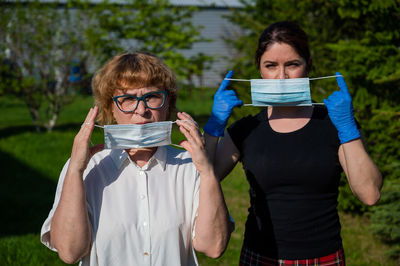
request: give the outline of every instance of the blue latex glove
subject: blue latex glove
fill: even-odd
[[[323,100],[328,110],[328,114],[332,122],[335,126],[338,131],[338,136],[342,144],[350,141],[360,137],[360,134],[355,121],[354,116],[353,110],[352,99],[345,82],[342,76],[336,78],[340,90],[332,93],[328,98]],[[335,75],[341,75],[338,71]]]
[[[238,98],[233,90],[226,90],[230,82],[229,80],[224,79],[221,84],[219,88],[214,96],[214,100],[211,115],[203,130],[210,135],[220,137],[224,135],[224,131],[228,120],[231,114],[234,107],[243,105],[243,102],[240,100]],[[226,78],[230,78],[233,76],[233,72],[231,69],[225,77]]]

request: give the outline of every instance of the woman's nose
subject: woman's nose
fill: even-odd
[[[147,108],[144,103],[142,99],[141,101],[139,101],[138,105],[135,111],[135,113],[140,114],[138,115],[142,115],[146,112]]]
[[[282,67],[280,68],[279,79],[285,79],[289,78],[286,72],[286,68],[284,67]]]

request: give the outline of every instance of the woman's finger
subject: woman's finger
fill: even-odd
[[[177,122],[181,129],[182,127],[181,131],[185,136],[188,141],[188,144],[192,146],[193,149],[202,149],[203,146],[204,148],[205,143],[204,139],[199,129],[198,125],[188,113],[182,112],[183,113],[178,113],[178,118],[183,119]]]
[[[180,122],[186,123],[186,125],[188,125],[190,127],[194,126],[197,129],[199,129],[198,123],[188,114],[184,112],[180,113],[178,113],[178,118],[182,119],[181,120]],[[192,130],[191,128],[190,130]]]
[[[189,142],[193,142],[194,140],[193,136],[191,134],[189,129],[185,128],[185,126],[184,125],[180,125],[180,127],[179,128],[182,133],[183,135],[184,133],[184,135]]]
[[[89,140],[93,131],[96,117],[97,117],[98,109],[98,108],[96,105],[94,108],[90,108],[90,110],[84,122],[81,127],[81,131],[83,132],[84,137],[88,139]]]
[[[185,137],[192,143],[192,142],[197,145],[202,145],[202,143],[203,143],[201,134],[199,130],[195,124],[190,122],[184,121],[177,121],[177,123],[180,127],[181,132],[184,133]]]
[[[178,118],[185,121],[194,123],[196,126],[197,128],[198,126],[198,125],[196,121],[188,114],[185,112],[179,112],[178,114]]]

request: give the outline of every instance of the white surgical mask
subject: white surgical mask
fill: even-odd
[[[156,122],[143,124],[126,124],[104,125],[104,135],[105,149],[127,149],[134,148],[155,147],[167,145],[171,144],[171,137],[172,121],[164,121],[160,122]]]
[[[245,104],[245,106],[309,106],[313,105],[311,100],[310,85],[310,81],[313,80],[337,77],[338,76],[325,76],[327,77],[307,78],[281,79],[253,79],[249,80],[243,79],[227,79],[234,81],[246,81],[251,83],[251,92],[252,104]]]

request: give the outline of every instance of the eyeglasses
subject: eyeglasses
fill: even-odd
[[[140,97],[139,97],[132,95],[122,95],[113,97],[113,100],[119,109],[123,112],[132,112],[136,110],[138,106],[140,101],[144,101],[143,102],[146,108],[153,109],[159,109],[163,107],[165,103],[165,101],[167,97],[167,92],[165,91],[155,91],[146,94]]]

